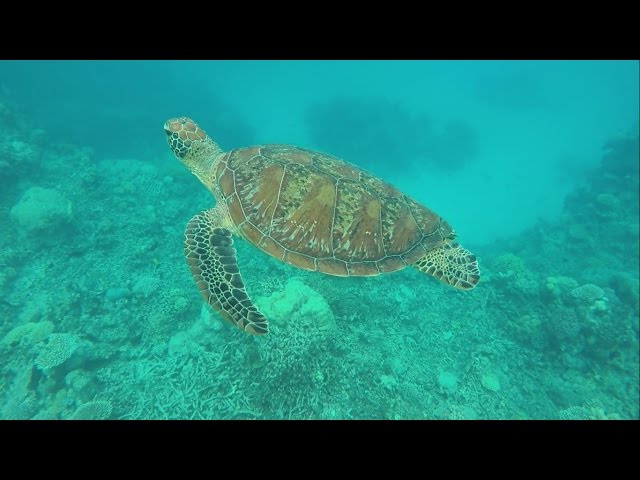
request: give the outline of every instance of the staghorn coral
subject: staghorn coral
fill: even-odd
[[[265,375],[277,378],[282,376],[304,382],[314,376],[315,371],[310,370],[314,365],[309,362],[309,358],[317,358],[322,361],[327,346],[333,338],[332,332],[321,330],[316,324],[308,323],[303,326],[292,324],[284,326],[275,325],[271,328],[273,334],[264,339],[259,339],[256,346],[259,359],[254,363],[265,366]]]

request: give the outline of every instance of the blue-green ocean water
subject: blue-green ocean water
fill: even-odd
[[[638,419],[639,220],[638,163],[639,62],[625,61],[0,61],[0,320],[0,419],[185,419]],[[412,268],[374,277],[333,277],[288,266],[237,239],[238,261],[248,292],[273,326],[268,336],[249,336],[230,326],[203,303],[183,257],[183,231],[191,216],[214,205],[212,195],[169,151],[162,126],[168,118],[185,115],[195,119],[224,150],[259,144],[291,144],[336,155],[377,175],[445,218],[456,229],[460,243],[477,255],[483,277],[471,292],[457,291]]]

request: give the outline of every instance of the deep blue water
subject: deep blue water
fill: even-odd
[[[481,243],[520,231],[540,217],[558,216],[565,194],[598,162],[601,146],[610,135],[630,129],[638,117],[638,64],[630,61],[430,61],[224,61],[212,62],[176,61],[77,61],[0,63],[0,80],[6,96],[56,138],[94,147],[104,157],[148,157],[152,151],[162,152],[161,123],[168,117],[186,115],[198,120],[225,149],[257,143],[292,143],[336,152],[402,185],[405,190],[455,220],[456,227]],[[427,135],[443,145],[429,147],[422,144]],[[428,167],[428,156],[435,156],[441,168]],[[364,144],[359,152],[350,143]],[[384,135],[377,146],[375,134]],[[413,163],[409,173],[403,165]]]

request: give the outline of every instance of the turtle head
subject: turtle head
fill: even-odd
[[[198,124],[188,117],[179,117],[167,120],[164,125],[164,129],[170,149],[177,158],[202,181],[207,184],[207,175],[215,161],[223,151],[206,133]]]
[[[192,150],[196,144],[206,142],[209,138],[205,131],[200,128],[194,121],[187,117],[171,118],[164,125],[164,130],[167,136],[168,143],[171,150],[178,159],[183,160]]]

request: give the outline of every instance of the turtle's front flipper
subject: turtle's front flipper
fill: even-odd
[[[447,242],[441,246],[431,250],[414,264],[416,268],[424,273],[431,275],[446,284],[461,290],[469,290],[475,287],[479,281],[480,277],[480,273],[475,255],[454,242]]]
[[[185,255],[193,277],[204,299],[227,320],[241,330],[253,334],[268,334],[268,323],[266,318],[261,314],[248,296],[237,265],[236,250],[233,246],[232,232],[224,227],[223,218],[215,208],[198,214],[189,221],[185,233]]]

